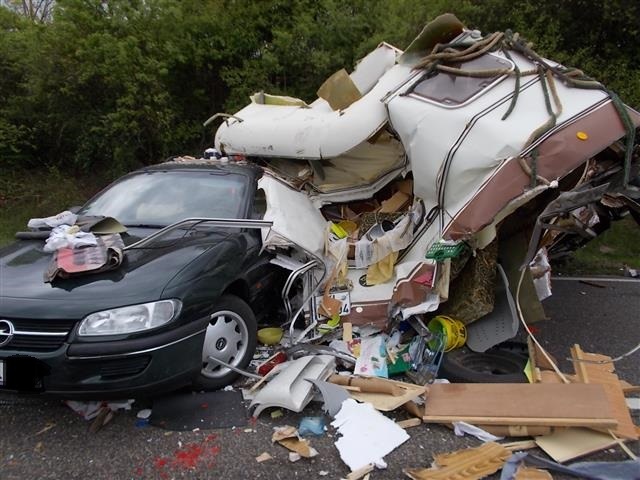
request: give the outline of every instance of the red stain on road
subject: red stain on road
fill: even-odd
[[[188,444],[182,449],[176,452],[172,463],[180,468],[184,468],[195,469],[202,455],[205,450],[202,446],[195,444]]]
[[[220,452],[220,447],[212,444],[216,439],[216,435],[208,435],[205,439],[200,442],[195,442],[189,443],[174,451],[171,455],[155,457],[152,462],[146,462],[141,466],[136,468],[134,472],[137,477],[147,477],[149,474],[158,476],[162,479],[166,479],[181,471],[190,470],[196,470],[202,467],[209,469],[215,465],[215,459]]]

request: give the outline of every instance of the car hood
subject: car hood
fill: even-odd
[[[61,303],[55,305],[55,316],[61,315],[74,316],[74,312],[81,316],[89,312],[117,306],[152,301],[161,298],[162,291],[174,276],[189,264],[230,234],[218,231],[191,231],[186,235],[179,233],[167,235],[143,248],[127,250],[122,265],[115,270],[98,274],[88,274],[69,279],[56,279],[51,283],[45,283],[43,276],[52,259],[52,254],[43,251],[44,241],[19,241],[0,250],[0,312],[6,316],[23,316],[22,310],[29,311],[28,315],[33,315],[33,310],[46,309],[53,301]],[[126,244],[139,239],[130,235]]]

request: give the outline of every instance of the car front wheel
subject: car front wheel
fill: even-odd
[[[247,367],[255,352],[257,341],[257,325],[254,313],[246,302],[234,295],[223,295],[217,303],[208,323],[202,350],[202,368],[193,385],[197,388],[208,390],[214,390],[225,386],[231,383],[238,377],[238,373],[211,360],[210,357],[218,359],[232,366],[243,369]]]

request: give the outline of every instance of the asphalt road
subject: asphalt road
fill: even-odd
[[[285,412],[283,417],[274,420],[266,412],[256,421],[242,427],[192,432],[172,432],[150,426],[136,427],[136,412],[145,405],[134,404],[131,412],[119,412],[112,421],[96,434],[88,431],[89,424],[61,402],[11,396],[0,394],[0,479],[116,479],[159,478],[238,479],[242,478],[287,479],[337,479],[347,475],[349,470],[340,459],[334,444],[337,436],[331,427],[324,436],[311,438],[311,443],[320,455],[291,464],[284,448],[271,442],[273,427],[287,424],[296,426],[304,415],[322,415],[318,403],[299,414]],[[603,279],[588,279],[591,284],[559,278],[553,282],[554,295],[544,303],[550,321],[537,324],[538,337],[560,363],[565,371],[571,372],[567,358],[571,344],[578,343],[587,351],[600,352],[614,357],[634,348],[640,337],[640,281],[611,281]],[[389,468],[371,473],[372,480],[408,478],[401,473],[404,467],[428,467],[434,454],[480,444],[473,438],[459,438],[441,425],[422,425],[408,430],[411,439],[385,457]],[[640,384],[640,352],[617,363],[616,368],[620,377],[634,384]],[[587,460],[623,460],[627,457],[617,448],[591,456]],[[255,457],[266,451],[274,458],[262,463],[256,462]],[[640,450],[638,441],[628,445],[637,454]],[[405,413],[391,413],[393,419],[405,419]],[[640,423],[636,410],[634,421]]]

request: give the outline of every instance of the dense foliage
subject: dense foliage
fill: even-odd
[[[249,94],[261,90],[313,100],[318,85],[329,75],[345,65],[350,70],[356,61],[383,39],[403,49],[428,21],[443,12],[452,11],[468,26],[488,32],[512,28],[534,43],[539,52],[568,66],[577,66],[619,93],[628,104],[640,108],[640,3],[635,0],[539,0],[535,2],[510,0],[132,0],[56,0],[50,15],[39,19],[25,15],[5,1],[0,5],[0,168],[54,166],[68,171],[116,173],[178,153],[196,153],[212,139],[210,130],[203,139],[202,122],[216,111],[234,112],[247,103]]]

